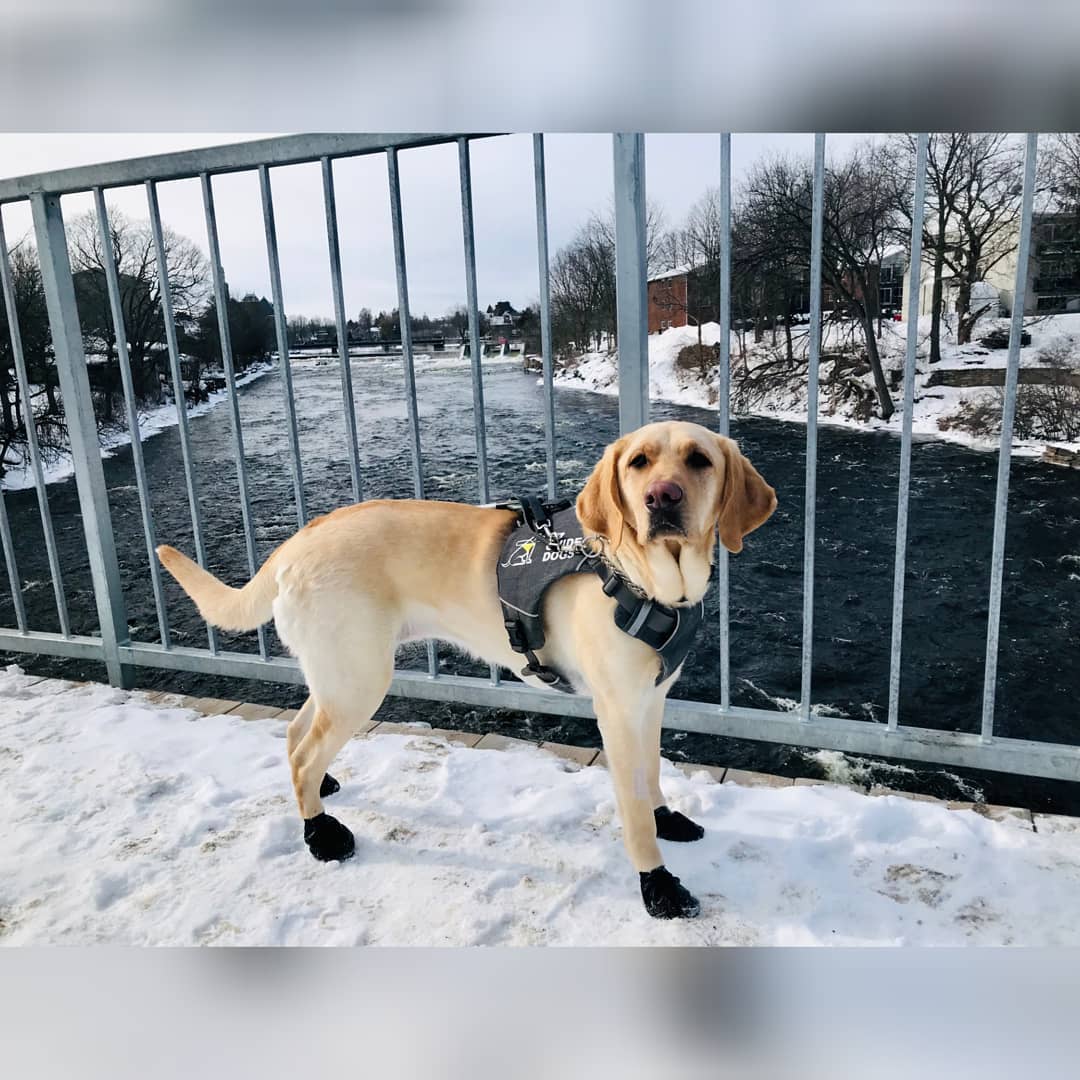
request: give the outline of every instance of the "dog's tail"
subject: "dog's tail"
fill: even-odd
[[[240,589],[228,586],[173,547],[161,544],[156,550],[159,559],[195,603],[202,617],[209,623],[220,628],[234,631],[251,630],[268,621],[272,614],[272,604],[278,590],[276,575],[272,567],[275,560],[273,554],[249,582]]]

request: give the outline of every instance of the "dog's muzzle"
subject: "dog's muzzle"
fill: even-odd
[[[687,533],[682,520],[682,515],[679,509],[673,508],[659,508],[651,510],[649,514],[648,540],[652,540],[669,536],[686,537]]]

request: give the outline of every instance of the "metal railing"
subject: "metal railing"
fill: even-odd
[[[424,491],[399,174],[399,153],[415,146],[457,144],[478,466],[478,502],[490,498],[481,361],[470,155],[471,135],[304,135],[0,180],[0,203],[30,202],[100,624],[99,636],[72,634],[42,465],[32,423],[28,427],[28,452],[54,587],[60,633],[37,631],[27,625],[14,542],[4,499],[0,495],[0,531],[17,626],[0,629],[0,649],[102,660],[113,684],[131,686],[139,666],[290,683],[303,682],[294,659],[269,654],[265,632],[260,632],[258,655],[222,651],[217,633],[208,626],[208,648],[179,647],[173,643],[155,549],[155,530],[139,436],[117,269],[111,258],[105,190],[141,184],[146,191],[196,556],[206,566],[206,547],[188,429],[175,320],[170,296],[157,187],[162,181],[196,178],[201,182],[235,453],[249,574],[255,571],[255,546],[214,202],[214,176],[245,170],[258,172],[298,526],[307,520],[271,186],[272,168],[304,162],[320,162],[338,341],[347,341],[334,177],[334,161],[358,155],[386,154],[412,463],[413,495],[423,499]],[[729,566],[725,550],[718,552],[721,702],[668,701],[665,724],[684,730],[1080,781],[1080,747],[994,736],[994,713],[1011,445],[1033,205],[1037,137],[1026,140],[1019,256],[1008,359],[995,505],[981,730],[976,734],[903,725],[899,721],[902,628],[908,519],[917,320],[908,319],[893,592],[888,718],[886,725],[819,715],[811,711],[817,442],[817,395],[822,315],[821,286],[825,135],[816,135],[814,148],[810,291],[811,301],[805,504],[801,701],[791,713],[732,706],[730,698]],[[161,643],[134,642],[128,628],[59,196],[90,191],[103,241],[105,268]],[[644,135],[619,133],[613,137],[619,353],[619,417],[623,432],[647,422],[649,411]],[[396,669],[390,692],[402,696],[582,717],[593,716],[590,701],[499,680],[441,674],[432,642],[426,672]],[[535,134],[533,148],[539,274],[547,491],[554,497],[557,485],[544,138]],[[718,432],[729,432],[731,292],[731,137],[724,133],[718,140],[722,229]],[[928,135],[918,136],[908,311],[918,310]],[[21,400],[31,401],[7,246],[0,217],[0,270]],[[347,351],[340,372],[353,498],[362,499],[362,464]]]

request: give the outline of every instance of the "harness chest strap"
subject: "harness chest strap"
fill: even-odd
[[[499,595],[511,649],[526,656],[527,663],[521,674],[536,677],[553,689],[574,694],[574,688],[561,673],[541,663],[536,653],[545,643],[542,614],[544,593],[553,583],[570,573],[594,572],[601,578],[604,592],[616,601],[614,617],[618,629],[654,648],[662,665],[656,683],[664,682],[685,660],[703,620],[704,602],[685,607],[671,607],[641,596],[617,570],[589,551],[571,502],[545,504],[535,497],[525,497],[515,504],[500,504],[500,508],[518,510],[519,518],[500,554],[497,572]]]

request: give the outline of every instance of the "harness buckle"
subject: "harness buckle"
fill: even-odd
[[[550,530],[550,520],[541,500],[536,495],[526,495],[521,498],[522,508],[526,521],[533,530],[547,534]]]
[[[618,575],[613,571],[602,584],[602,591],[610,597],[616,593],[622,583]]]

